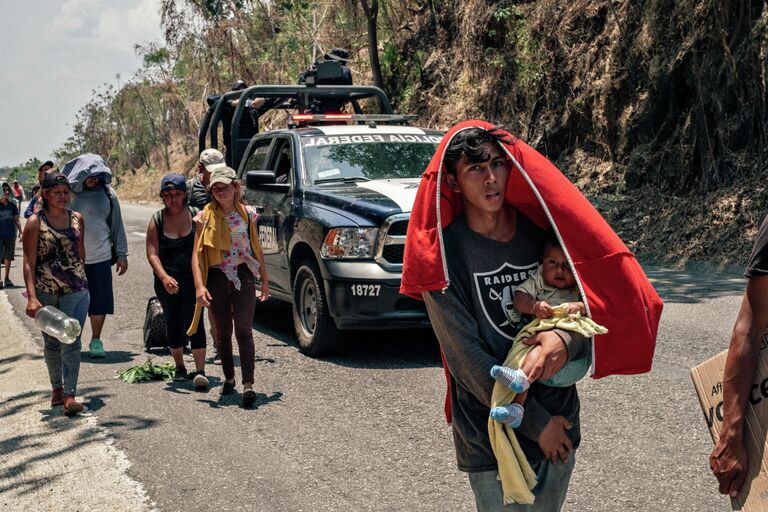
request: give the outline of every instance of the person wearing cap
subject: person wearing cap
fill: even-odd
[[[209,307],[216,329],[219,353],[225,378],[221,391],[222,396],[235,392],[235,377],[231,338],[234,324],[234,332],[239,348],[243,385],[242,404],[247,407],[255,404],[256,394],[253,388],[254,379],[255,351],[252,330],[252,322],[256,303],[255,286],[256,275],[260,277],[261,287],[260,301],[265,301],[269,296],[269,282],[257,231],[257,213],[255,208],[242,204],[240,198],[242,191],[233,169],[225,166],[213,169],[208,186],[214,198],[204,209],[195,216],[195,250],[192,257],[192,269],[196,291],[196,302],[195,315],[186,334],[191,335],[197,330],[203,307]]]
[[[211,196],[208,189],[210,174],[215,168],[225,166],[224,155],[216,149],[210,148],[200,152],[198,167],[199,174],[187,181],[187,189],[189,190],[188,199],[189,204],[201,210],[211,201]]]
[[[106,358],[102,333],[107,315],[115,314],[112,267],[114,265],[118,276],[124,275],[128,268],[128,244],[119,201],[115,191],[110,185],[112,178],[112,172],[106,164],[101,156],[89,153],[81,155],[67,162],[61,170],[67,176],[75,196],[70,207],[88,219],[89,229],[85,234],[86,262],[85,269],[90,285],[89,289],[91,297],[89,312],[92,339],[89,344],[89,357],[94,358]]]
[[[191,206],[185,206],[187,187],[183,175],[172,173],[161,178],[160,195],[165,207],[156,212],[149,221],[147,229],[146,246],[147,258],[154,272],[154,287],[155,293],[162,306],[166,321],[166,332],[171,354],[176,365],[174,380],[184,380],[192,377],[195,387],[203,389],[208,387],[208,380],[205,375],[206,340],[202,319],[192,335],[186,336],[186,329],[192,320],[196,304],[195,287],[192,271],[192,257],[195,234],[195,225],[192,219],[198,210]],[[196,370],[192,376],[188,374],[184,363],[183,351],[189,339]]]
[[[12,198],[12,188],[7,182],[3,181],[0,185],[2,189],[0,196],[0,257],[4,265],[4,280],[0,282],[0,289],[14,286],[9,276],[11,264],[15,256],[16,233],[21,233],[21,228],[19,220],[19,210]]]
[[[208,190],[209,181],[211,172],[218,167],[222,167],[226,165],[224,161],[224,155],[216,149],[210,148],[201,152],[198,166],[199,174],[187,181],[188,197],[188,204],[201,211],[211,200],[211,196]],[[213,342],[213,361],[220,359],[218,353],[218,341],[215,329],[215,321],[209,311],[208,315],[211,335]]]
[[[30,201],[24,213],[24,218],[27,219],[33,214],[39,212],[41,208],[37,203],[40,198],[40,189],[39,191],[30,198]],[[54,163],[48,159],[38,167],[38,182],[41,186],[46,173],[54,168]]]
[[[23,272],[27,296],[26,314],[33,319],[43,306],[52,306],[78,321],[82,330],[88,310],[90,298],[85,270],[84,220],[82,215],[67,208],[71,198],[70,184],[66,176],[58,172],[46,174],[42,180],[40,200],[42,209],[28,218],[23,230]],[[83,405],[75,399],[76,395],[81,356],[81,339],[79,335],[72,344],[65,344],[43,332],[44,356],[52,389],[51,406],[64,406],[65,415],[73,415],[83,411]]]

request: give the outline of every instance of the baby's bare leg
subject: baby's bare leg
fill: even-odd
[[[540,345],[535,345],[527,354],[522,362],[520,369],[522,370],[526,377],[531,373],[539,357],[542,350]]]

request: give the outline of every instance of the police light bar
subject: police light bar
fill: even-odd
[[[332,120],[351,120],[354,116],[351,114],[340,114],[295,114],[291,116],[291,120],[299,122],[319,121]]]
[[[329,113],[327,114],[294,114],[289,117],[289,122],[299,123],[297,122],[306,123],[328,121],[353,121],[376,122],[384,122],[401,123],[416,119],[417,115],[387,114],[357,114],[335,113]]]

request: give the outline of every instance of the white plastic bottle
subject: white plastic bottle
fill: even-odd
[[[36,312],[35,319],[36,325],[40,330],[66,344],[73,344],[82,331],[79,323],[76,319],[69,317],[64,313],[58,309],[52,306],[45,306]]]

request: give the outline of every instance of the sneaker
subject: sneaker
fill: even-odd
[[[209,381],[206,376],[204,372],[196,372],[193,379],[193,384],[195,388],[203,389],[208,387]]]
[[[101,340],[97,338],[93,338],[89,344],[89,354],[91,358],[102,358],[107,357]]]
[[[186,368],[183,366],[177,366],[174,371],[173,381],[183,381],[189,379],[188,374]]]
[[[529,388],[530,384],[528,379],[524,372],[520,369],[513,369],[506,367],[494,365],[490,372],[491,377],[512,391],[518,394],[523,392]]]
[[[232,394],[235,390],[235,383],[227,382],[229,381],[224,381],[220,393],[222,395],[228,395]]]
[[[9,278],[6,278],[3,283],[5,287],[14,287],[14,285]]]
[[[2,281],[0,281],[0,289],[1,291],[4,287],[4,285]]]
[[[496,421],[504,423],[511,428],[516,428],[520,426],[524,415],[524,410],[522,406],[515,403],[513,403],[506,406],[500,406],[492,408],[490,412],[490,417]]]
[[[65,415],[70,416],[80,413],[84,410],[84,405],[76,401],[74,396],[70,395],[64,396],[64,409]]]
[[[64,398],[63,387],[52,388],[51,399],[51,407],[59,406],[64,404]]]
[[[242,407],[251,407],[255,403],[257,399],[257,395],[255,391],[251,389],[245,390],[242,396]]]

